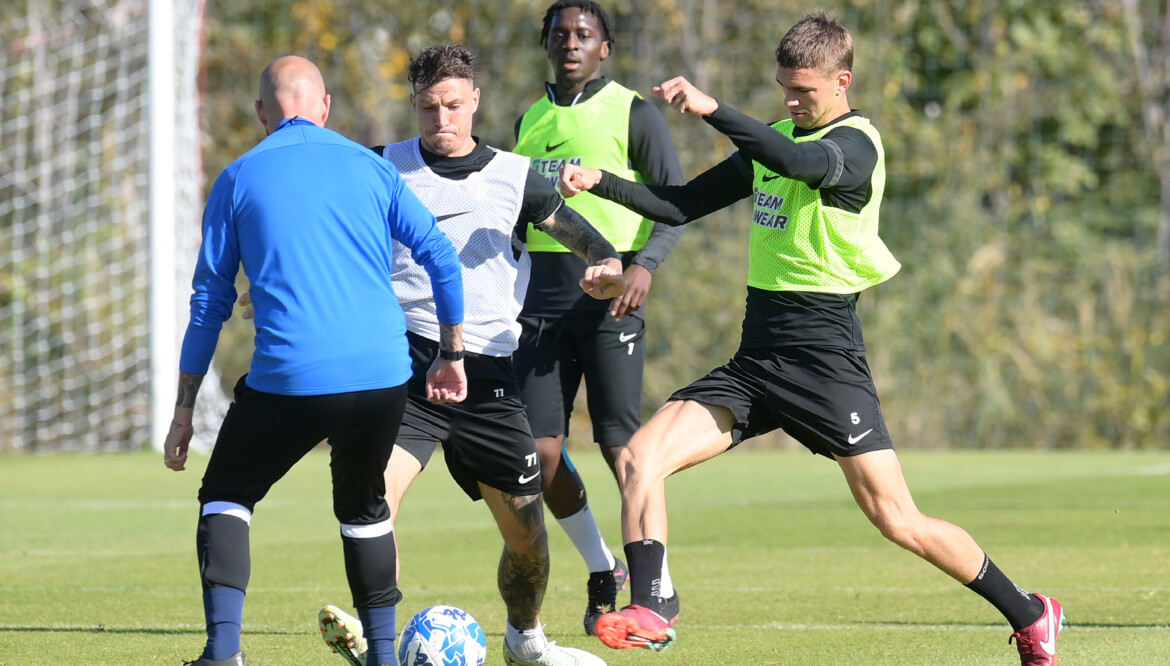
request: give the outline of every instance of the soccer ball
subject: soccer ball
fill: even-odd
[[[403,666],[483,666],[486,656],[486,641],[484,631],[471,615],[461,609],[444,605],[437,605],[420,610],[405,626],[399,640],[399,660]]]

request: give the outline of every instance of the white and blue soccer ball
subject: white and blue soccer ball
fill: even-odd
[[[473,617],[464,610],[446,605],[437,605],[420,610],[405,626],[399,638],[399,660],[402,666],[482,666],[486,658],[486,639],[483,630]]]

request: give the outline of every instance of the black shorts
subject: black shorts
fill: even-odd
[[[573,404],[583,376],[585,381],[594,441],[605,447],[624,446],[639,426],[645,353],[645,322],[639,315],[628,315],[617,321],[606,310],[570,312],[558,316],[523,315],[519,318],[522,328],[515,364],[535,437],[554,437],[567,435]]]
[[[461,403],[434,405],[425,398],[425,375],[436,354],[437,343],[413,334],[408,334],[414,370],[397,445],[415,457],[425,466],[437,445],[442,444],[446,464],[452,476],[472,500],[482,499],[476,482],[513,495],[536,495],[541,491],[540,468],[535,445],[510,358],[467,353],[464,363],[469,389],[468,397]]]
[[[406,385],[383,389],[326,395],[290,396],[261,392],[247,386],[246,375],[239,380],[203,477],[198,497],[201,505],[215,501],[233,502],[251,510],[292,466],[319,443],[327,439],[330,444],[334,515],[342,523],[352,525],[376,524],[389,519],[383,473],[399,430],[407,393]]]
[[[727,363],[672,395],[669,400],[687,400],[729,408],[734,416],[733,446],[745,440],[780,428],[814,453],[826,456],[853,456],[872,451],[893,448],[865,356],[842,348],[824,346],[741,350]]]

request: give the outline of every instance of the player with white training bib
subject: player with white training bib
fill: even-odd
[[[425,392],[425,375],[440,346],[436,305],[424,270],[396,252],[392,282],[406,315],[407,335],[414,367],[403,424],[386,472],[387,497],[394,519],[403,493],[441,442],[449,472],[469,497],[486,501],[506,543],[498,570],[498,584],[508,611],[503,653],[508,666],[585,666],[605,664],[599,657],[547,641],[538,617],[548,580],[549,556],[541,493],[540,464],[512,361],[521,328],[517,321],[529,285],[531,261],[523,244],[530,223],[564,243],[586,262],[581,288],[597,299],[622,295],[625,286],[619,254],[582,216],[567,207],[551,183],[529,168],[529,159],[493,148],[470,134],[480,92],[474,85],[473,55],[460,45],[440,44],[425,49],[410,60],[411,101],[419,123],[420,137],[374,149],[395,166],[409,188],[435,216],[440,227],[457,249],[465,274],[465,312],[462,347],[449,357],[462,362],[468,379],[468,396],[460,404],[432,404]],[[385,631],[370,626],[371,619],[393,629],[393,617],[352,619],[334,606],[327,606],[318,614],[326,643],[353,664],[366,664],[361,654],[364,640],[384,660],[387,650],[372,643],[384,639]]]

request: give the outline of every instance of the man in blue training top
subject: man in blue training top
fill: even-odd
[[[400,598],[395,575],[396,554],[383,474],[401,423],[411,371],[404,314],[392,287],[393,241],[401,242],[429,276],[440,327],[438,348],[451,356],[462,350],[463,286],[459,257],[433,216],[403,184],[393,164],[324,127],[331,103],[318,68],[308,60],[289,55],[274,61],[262,72],[256,111],[269,136],[223,171],[213,186],[203,218],[203,240],[194,276],[190,318],[181,353],[178,401],[164,448],[165,463],[170,470],[184,470],[196,394],[237,296],[234,281],[241,262],[249,280],[257,335],[250,370],[238,383],[200,487],[197,545],[208,639],[196,666],[243,666],[240,636],[244,597],[250,573],[249,524],[255,505],[295,463],[322,440],[330,440],[334,514],[340,523],[347,579],[367,636],[389,646],[389,654],[369,654],[371,664],[394,663],[395,606]],[[462,361],[438,357],[431,366],[425,385],[428,398],[436,402],[460,402],[468,392]]]

